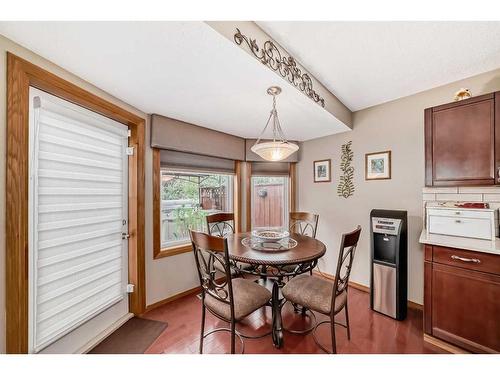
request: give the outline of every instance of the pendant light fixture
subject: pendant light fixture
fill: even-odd
[[[285,137],[278,118],[278,114],[276,108],[276,96],[280,94],[282,90],[277,86],[273,86],[267,89],[267,93],[273,97],[273,107],[267,122],[264,128],[256,142],[250,149],[264,159],[270,161],[280,161],[285,159],[298,150],[299,146],[293,143],[288,142]],[[261,139],[270,123],[272,123],[273,129],[273,140],[261,142]]]

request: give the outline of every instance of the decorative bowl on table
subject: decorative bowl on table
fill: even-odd
[[[252,237],[261,241],[266,242],[277,242],[284,239],[289,237],[291,235],[288,231],[276,229],[257,229],[252,231]]]

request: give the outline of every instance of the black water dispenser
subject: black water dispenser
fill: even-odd
[[[407,211],[373,209],[370,214],[371,226],[371,308],[376,311],[382,313],[398,320],[405,320],[407,312]]]

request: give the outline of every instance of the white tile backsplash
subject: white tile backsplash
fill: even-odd
[[[423,193],[423,200],[426,201],[434,201],[436,198],[436,194],[432,193]]]
[[[486,187],[458,187],[458,193],[463,194],[461,193],[488,194],[486,193],[496,194],[500,195],[500,186],[490,186]]]
[[[490,203],[490,208],[500,208],[500,186],[488,186],[484,187],[423,187],[422,192],[423,202],[428,203],[436,201],[442,202],[446,201],[457,202],[483,202]]]
[[[500,202],[500,194],[484,194],[483,196],[483,200],[486,202]]]
[[[455,194],[439,193],[437,194],[436,195],[436,200],[439,201],[449,201],[470,202],[483,202],[483,194]]]
[[[458,187],[423,187],[422,192],[425,193],[458,193]]]

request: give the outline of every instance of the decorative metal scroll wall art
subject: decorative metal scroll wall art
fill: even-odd
[[[256,39],[251,39],[246,36],[237,28],[234,37],[234,41],[240,46],[244,41],[254,56],[262,62],[262,63],[278,73],[314,101],[324,107],[325,107],[325,103],[324,98],[320,97],[319,94],[314,91],[312,80],[308,73],[304,73],[297,66],[296,60],[290,56],[283,56],[278,48],[271,40],[267,40],[261,49],[257,44]]]
[[[347,198],[353,195],[355,189],[353,181],[354,168],[351,164],[353,159],[353,151],[351,150],[352,140],[341,146],[342,151],[340,168],[343,173],[340,177],[340,181],[337,190],[338,196],[342,197]]]

